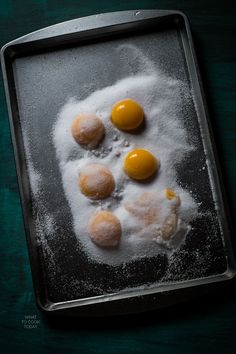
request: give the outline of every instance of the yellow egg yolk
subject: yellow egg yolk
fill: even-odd
[[[135,149],[128,153],[125,158],[124,165],[124,169],[128,176],[134,179],[139,180],[143,180],[148,178],[152,176],[158,169],[160,164],[158,159],[157,159],[148,151],[144,149]]]
[[[143,120],[144,115],[143,110],[139,103],[131,99],[128,98],[118,102],[113,106],[112,111],[111,119],[113,123],[118,129],[126,131],[133,130],[139,127]]]
[[[175,192],[171,189],[170,188],[166,188],[165,191],[165,195],[167,199],[171,200],[175,198],[176,196]]]
[[[172,189],[168,188],[167,187],[164,191],[165,196],[168,200],[173,201],[174,199],[174,207],[179,207],[181,204],[181,200],[179,196],[179,195],[176,194]]]

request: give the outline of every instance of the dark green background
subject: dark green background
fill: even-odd
[[[232,284],[224,289],[193,301],[163,310],[150,313],[118,318],[65,320],[50,321],[42,316],[35,304],[18,190],[13,153],[11,143],[2,78],[0,76],[0,164],[0,234],[1,238],[0,247],[0,352],[5,353],[81,353],[85,354],[100,353],[104,354],[143,353],[206,353],[211,350],[217,353],[236,353],[235,337],[236,331],[236,289]],[[192,28],[212,122],[231,208],[231,214],[234,219],[236,207],[236,93],[235,85],[236,79],[236,1],[212,1],[210,0],[187,1],[123,0],[118,1],[92,0],[82,1],[64,0],[0,0],[0,46],[20,36],[49,25],[79,17],[97,13],[121,10],[145,8],[180,9],[188,15]],[[27,315],[35,315],[39,323],[35,329],[25,329],[22,322]]]

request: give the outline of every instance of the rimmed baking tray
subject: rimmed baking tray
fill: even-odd
[[[206,106],[198,70],[188,21],[185,15],[178,11],[150,10],[137,10],[96,15],[77,19],[49,27],[22,37],[7,44],[2,48],[1,55],[2,68],[23,211],[32,272],[37,302],[42,309],[51,313],[64,313],[90,315],[134,312],[167,305],[201,292],[219,283],[233,278],[235,274],[235,265],[230,233],[227,208],[225,204],[223,188],[206,110]],[[115,47],[120,44],[134,44],[149,55],[169,75],[185,82],[189,89],[190,97],[187,109],[183,106],[182,115],[187,129],[193,133],[198,147],[191,156],[184,161],[178,170],[178,178],[182,186],[191,190],[204,217],[195,220],[184,244],[172,255],[171,260],[163,253],[115,266],[98,263],[87,256],[73,232],[71,212],[64,195],[58,164],[52,142],[51,132],[58,112],[66,97],[73,96],[84,98],[96,89],[110,85],[119,79],[122,74],[117,65]],[[49,215],[53,215],[53,224],[49,219]]]

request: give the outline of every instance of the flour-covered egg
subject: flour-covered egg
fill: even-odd
[[[104,126],[102,122],[96,115],[92,114],[85,113],[81,113],[74,119],[72,123],[71,130],[73,136],[76,142],[83,146],[85,146],[89,148],[96,148],[97,146],[101,141],[104,136],[105,131]]]
[[[97,245],[101,247],[114,247],[118,245],[121,237],[121,225],[119,219],[111,212],[105,211],[101,211],[92,216],[92,217],[89,221],[88,227],[90,236],[93,242]]]
[[[115,187],[115,182],[112,174],[109,169],[105,166],[101,164],[95,163],[91,163],[83,167],[79,173],[79,186],[82,193],[86,196],[91,199],[102,199],[107,198],[111,194]]]
[[[135,199],[124,204],[124,206],[130,215],[130,217],[134,219],[134,223],[139,223],[139,232],[137,232],[136,236],[138,240],[152,239],[158,242],[169,241],[176,233],[178,229],[179,220],[179,208],[181,204],[180,198],[176,192],[169,188],[167,188],[157,193],[155,190],[143,192]],[[135,239],[134,235],[133,239]]]

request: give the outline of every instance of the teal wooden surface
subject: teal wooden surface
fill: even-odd
[[[0,229],[1,242],[0,249],[0,349],[2,353],[72,353],[88,354],[159,353],[163,354],[176,353],[206,353],[213,349],[215,353],[235,353],[236,315],[236,288],[232,285],[223,290],[213,293],[191,302],[151,313],[115,318],[91,320],[79,319],[72,320],[68,319],[50,321],[42,315],[35,304],[18,190],[13,152],[11,144],[7,112],[3,87],[2,77],[0,77]],[[189,17],[194,35],[213,126],[220,155],[229,198],[232,217],[236,216],[236,94],[236,6],[234,1],[221,1],[202,0],[194,1],[168,0],[164,1],[144,0],[117,1],[93,0],[81,1],[67,0],[0,0],[0,46],[13,39],[43,27],[63,21],[96,13],[130,9],[148,8],[179,9],[184,11]]]

